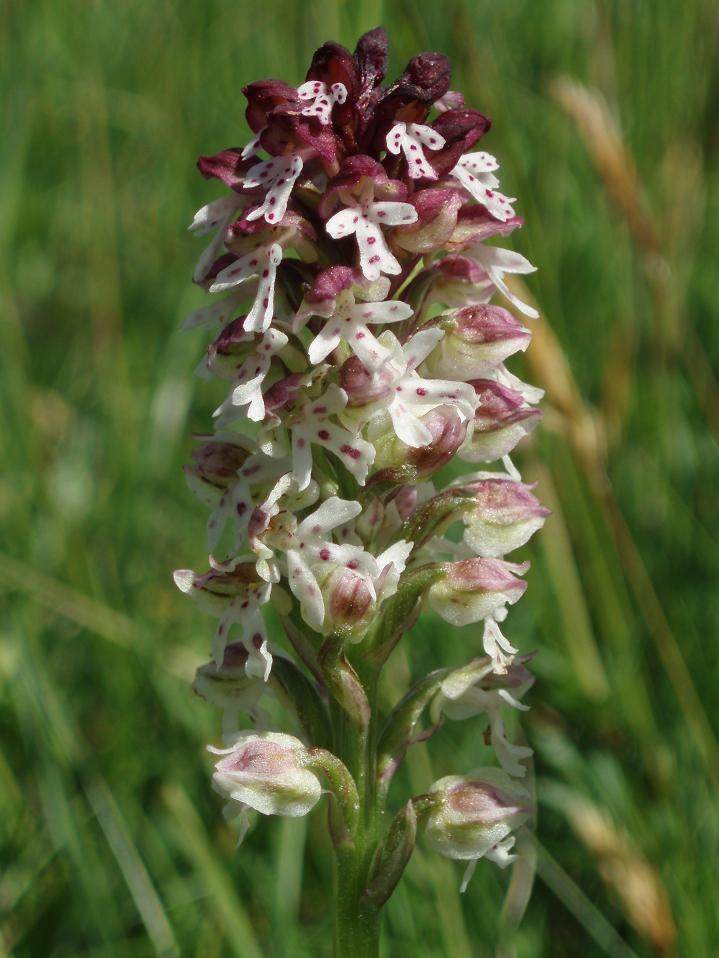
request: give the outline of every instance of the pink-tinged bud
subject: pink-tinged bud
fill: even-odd
[[[536,426],[542,413],[528,404],[521,393],[491,380],[477,380],[472,382],[478,397],[478,403],[473,421],[466,441],[459,452],[460,459],[470,462],[492,462],[511,452],[518,442]]]
[[[407,485],[400,488],[392,498],[392,502],[396,508],[401,520],[406,520],[416,510],[419,500],[419,491],[416,486]]]
[[[237,712],[251,712],[267,687],[261,678],[246,674],[249,654],[242,642],[237,641],[228,644],[224,650],[223,658],[220,666],[212,661],[198,668],[192,686],[196,694],[217,707]]]
[[[486,478],[461,487],[462,490],[472,494],[476,501],[476,508],[462,514],[465,525],[464,541],[477,555],[485,557],[501,557],[525,544],[537,530],[542,527],[550,511],[541,505],[531,491],[530,486],[510,478]]]
[[[494,286],[488,274],[475,260],[460,255],[449,255],[441,258],[433,267],[434,277],[431,282],[428,302],[438,302],[448,308],[457,307],[486,302],[490,299],[494,291]]]
[[[477,558],[446,564],[446,576],[431,586],[428,594],[430,605],[443,619],[453,625],[461,626],[478,622],[489,617],[501,619],[507,604],[516,604],[526,589],[527,583],[523,580],[516,578],[515,574],[523,574],[529,567],[529,563],[515,564],[492,558]]]
[[[295,401],[296,396],[305,383],[305,377],[299,374],[290,374],[277,382],[266,391],[264,395],[264,401],[267,412],[274,412],[285,407]]]
[[[488,374],[510,356],[527,348],[532,334],[507,310],[499,306],[482,304],[464,307],[436,318],[432,323],[445,331],[445,335],[425,361],[419,371],[422,376],[468,381]]]
[[[442,405],[436,407],[422,417],[421,422],[429,429],[433,440],[425,446],[410,447],[399,439],[392,428],[374,441],[376,452],[374,481],[413,481],[426,478],[451,460],[465,440],[468,425],[455,407]]]
[[[496,220],[483,206],[469,206],[465,205],[459,213],[455,230],[446,245],[449,251],[460,251],[492,237],[509,235],[516,229],[522,226],[524,221],[521,217],[515,216],[503,221]]]
[[[429,813],[426,826],[426,835],[432,847],[440,854],[451,859],[475,860],[486,856],[528,819],[531,809],[529,793],[499,768],[484,768],[465,776],[448,776],[431,785],[430,795],[436,798],[436,804]]]
[[[375,606],[375,601],[368,585],[366,577],[344,566],[338,565],[324,579],[319,582],[325,603],[325,626],[331,626],[332,630],[357,631],[367,624]]]
[[[418,216],[417,221],[411,225],[398,227],[393,234],[393,240],[399,247],[410,252],[422,254],[433,252],[445,245],[455,230],[458,214],[463,202],[459,190],[448,189],[424,189],[413,194],[408,201],[416,209]]]
[[[306,815],[318,802],[322,792],[320,780],[304,766],[309,757],[306,747],[295,737],[281,733],[257,732],[239,732],[233,745],[226,749],[208,748],[215,754],[224,756],[216,763],[212,786],[224,797],[254,809],[262,814],[295,817]]]
[[[356,356],[352,356],[344,362],[339,371],[339,386],[344,390],[348,397],[347,406],[351,409],[361,407],[390,395],[393,391],[394,378],[391,372],[383,374],[382,370],[373,375]]]
[[[188,485],[199,496],[204,499],[207,493],[213,490],[224,490],[237,481],[237,473],[250,454],[249,450],[238,444],[213,438],[193,450],[192,455],[196,462],[184,466]]]

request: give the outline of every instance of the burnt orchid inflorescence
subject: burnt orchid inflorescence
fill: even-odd
[[[516,708],[532,677],[499,625],[526,588],[526,564],[509,563],[504,556],[526,543],[547,515],[508,456],[538,421],[541,392],[517,379],[503,363],[529,344],[530,332],[507,308],[489,303],[497,292],[527,318],[538,315],[505,284],[505,274],[533,271],[525,257],[489,242],[520,227],[511,199],[499,191],[495,157],[476,148],[491,122],[450,89],[450,66],[445,56],[429,52],[413,58],[397,81],[384,87],[388,40],[381,27],[361,37],[354,54],[329,41],[317,51],[300,87],[269,79],[245,87],[252,142],[198,160],[203,176],[220,180],[229,190],[196,213],[191,231],[212,236],[195,269],[194,280],[217,298],[188,317],[187,328],[205,327],[213,337],[199,372],[226,381],[230,391],[215,413],[215,431],[202,437],[186,473],[191,488],[208,506],[209,571],[174,573],[177,585],[217,619],[212,662],[199,669],[194,689],[224,710],[224,741],[213,780],[246,829],[248,812],[303,816],[330,791],[330,830],[337,854],[338,954],[375,954],[379,912],[407,864],[419,824],[438,853],[471,863],[485,856],[503,866],[513,860],[514,832],[530,817],[531,799],[524,781],[530,750],[511,741],[502,716]],[[405,804],[387,828],[383,820],[389,785],[410,744],[429,735],[419,727],[426,711],[433,733],[446,720],[482,716],[499,765],[441,779]],[[484,626],[466,667],[440,669],[421,679],[388,714],[380,715],[376,687],[383,664],[426,604],[453,625]],[[295,735],[265,730],[269,695],[285,703]],[[293,658],[270,647],[264,615],[269,606],[280,616]],[[472,473],[437,486],[439,470],[453,460],[500,469]],[[248,715],[251,730],[238,731],[241,715]]]

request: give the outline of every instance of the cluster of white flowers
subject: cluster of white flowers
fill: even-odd
[[[504,274],[533,271],[525,257],[490,243],[521,225],[508,198],[498,191],[497,162],[489,153],[468,151],[488,126],[480,114],[454,108],[458,95],[440,91],[434,125],[390,119],[364,150],[347,151],[347,124],[360,103],[353,83],[327,82],[311,70],[309,80],[295,90],[272,80],[248,95],[255,138],[246,148],[203,159],[202,171],[227,183],[230,191],[198,211],[190,228],[196,235],[215,233],[194,270],[195,281],[222,298],[192,313],[185,326],[210,328],[213,337],[199,373],[226,382],[229,391],[215,413],[216,431],[204,437],[186,471],[191,488],[211,509],[208,525],[209,572],[176,571],[176,584],[219,620],[213,643],[214,669],[220,674],[229,642],[236,663],[237,638],[244,645],[243,667],[253,681],[268,682],[273,663],[263,612],[269,605],[289,621],[303,620],[309,635],[334,636],[358,650],[391,601],[418,570],[432,570],[423,598],[452,625],[483,623],[483,665],[447,673],[433,704],[450,719],[485,714],[501,771],[437,782],[430,793],[455,794],[459,786],[486,792],[523,776],[529,749],[509,741],[502,709],[523,707],[518,699],[531,680],[501,628],[509,606],[523,595],[527,565],[505,560],[543,524],[546,515],[509,457],[517,442],[537,424],[540,392],[516,379],[504,362],[528,345],[531,333],[504,307],[489,303],[497,291],[529,318],[538,314],[509,290]],[[429,832],[444,855],[475,860],[485,853],[503,865],[512,860],[510,826],[456,851],[436,807]],[[296,743],[289,764],[300,782],[310,781],[311,793],[306,803],[294,796],[288,808],[249,788],[227,795],[264,813],[301,814],[320,797],[315,776],[296,767]],[[436,471],[455,457],[471,464],[501,463],[498,470],[475,472],[440,489],[432,482]],[[248,732],[242,732],[217,768],[222,780],[238,749],[248,751]],[[515,804],[502,821],[515,825],[527,810]]]

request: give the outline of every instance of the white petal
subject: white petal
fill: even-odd
[[[209,203],[197,211],[188,229],[192,233],[199,236],[204,235],[214,229],[218,228],[226,218],[241,206],[243,200],[238,194],[234,193],[228,196],[224,196]]]
[[[306,489],[309,485],[311,477],[312,460],[311,447],[307,429],[297,427],[292,430],[292,473],[300,491]]]
[[[409,372],[413,370],[424,361],[444,335],[444,331],[436,327],[434,327],[415,334],[403,347],[403,353],[406,365],[406,371]]]
[[[348,208],[342,210],[335,214],[326,222],[325,227],[326,232],[334,239],[338,239],[352,234],[355,230],[360,218],[360,211],[356,208]]]
[[[357,240],[360,256],[360,266],[365,277],[370,280],[377,280],[381,273],[396,275],[401,274],[401,266],[388,247],[381,229],[375,222],[361,217],[356,227]]]
[[[320,331],[311,344],[308,351],[308,356],[312,364],[316,365],[322,362],[338,345],[340,341],[342,331],[338,320],[330,319]]]
[[[310,567],[304,560],[299,550],[293,549],[287,552],[288,583],[291,590],[301,603],[303,617],[309,626],[319,631],[324,621],[324,604],[320,589]]]
[[[399,122],[392,127],[386,137],[386,145],[389,152],[394,155],[398,155],[401,151],[402,145],[406,130],[406,124],[403,122]]]
[[[245,320],[243,326],[244,330],[259,332],[267,330],[271,323],[274,310],[274,289],[277,267],[282,259],[282,248],[277,244],[272,244],[266,251],[265,267],[262,271],[259,279],[256,297],[252,308]]]
[[[472,248],[471,252],[487,269],[497,268],[504,272],[516,274],[528,274],[536,271],[536,267],[522,255],[514,251],[492,246],[479,245]]]
[[[326,500],[315,512],[300,523],[298,534],[305,535],[309,532],[318,536],[324,536],[336,527],[350,521],[362,512],[362,508],[359,502],[350,500],[343,500],[334,496]]]
[[[360,303],[350,308],[350,316],[367,324],[391,323],[407,320],[413,313],[412,308],[406,303],[399,301],[384,301],[382,302]]]
[[[433,150],[438,150],[443,148],[446,143],[445,138],[431,127],[420,124],[411,124],[410,129],[412,136],[425,146]]]
[[[418,448],[429,444],[432,440],[432,433],[416,416],[412,414],[404,404],[395,400],[391,405],[389,410],[396,435],[407,445],[413,448]]]
[[[406,225],[417,221],[418,214],[415,208],[410,204],[401,202],[385,201],[375,202],[370,205],[369,212],[371,219],[379,225],[390,226]]]

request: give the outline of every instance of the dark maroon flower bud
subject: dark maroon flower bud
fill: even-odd
[[[385,138],[389,130],[396,122],[423,123],[428,115],[433,103],[440,98],[448,91],[451,73],[451,66],[448,57],[438,53],[423,53],[413,58],[397,81],[391,85],[383,97],[377,102],[372,133],[372,146],[379,151],[385,147]]]
[[[445,139],[445,147],[432,153],[432,165],[439,176],[447,175],[454,167],[461,156],[473,146],[491,128],[491,120],[477,110],[450,109],[440,115],[431,126]]]
[[[421,254],[433,252],[445,245],[454,232],[463,200],[459,191],[451,188],[432,188],[418,191],[408,198],[408,202],[417,210],[418,218],[415,223],[399,227],[394,231],[393,240],[400,247],[408,251]]]
[[[377,86],[384,78],[386,74],[388,57],[388,38],[385,28],[380,26],[364,34],[357,43],[354,54],[355,63],[359,72],[362,90]]]
[[[389,178],[383,166],[375,160],[365,154],[359,154],[347,158],[343,163],[339,173],[328,182],[325,193],[320,202],[318,209],[321,216],[328,218],[342,199],[343,192],[358,196],[369,182],[372,186],[374,198],[379,200],[404,201],[407,195],[407,186],[400,181]]]
[[[278,80],[269,79],[254,82],[243,88],[243,92],[248,101],[245,115],[248,123],[253,132],[258,133],[266,127],[268,122],[268,116],[277,106],[291,105],[299,111],[300,105],[296,89]]]
[[[324,83],[329,87],[336,83],[342,83],[347,91],[349,101],[354,101],[359,90],[359,78],[357,65],[351,53],[341,44],[331,41],[327,41],[314,53],[312,61],[306,75],[306,81],[317,80]]]
[[[369,145],[366,141],[366,132],[372,130],[376,105],[383,96],[383,91],[380,85],[386,73],[388,54],[388,42],[386,32],[381,26],[363,35],[357,45],[354,55],[360,77],[360,88],[356,100],[356,136],[358,144],[363,149]]]
[[[243,160],[241,156],[242,150],[238,148],[231,148],[214,155],[200,156],[197,161],[198,169],[205,178],[218,178],[227,186],[238,192],[242,191],[242,183],[249,168],[255,160]]]
[[[321,124],[313,118],[301,115],[299,106],[293,106],[276,108],[268,118],[267,126],[259,135],[260,145],[272,155],[279,156],[289,153],[301,153],[306,160],[315,154],[321,158],[324,164],[332,170],[336,168],[338,142],[332,128]]]

